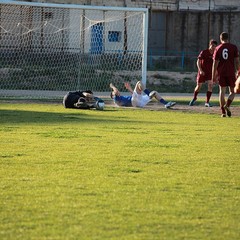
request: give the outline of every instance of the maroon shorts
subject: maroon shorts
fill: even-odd
[[[211,76],[203,76],[197,75],[196,82],[199,83],[204,83],[211,80]]]
[[[234,87],[235,85],[236,77],[234,76],[219,76],[219,85],[222,87]]]

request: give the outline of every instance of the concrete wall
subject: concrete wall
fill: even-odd
[[[33,0],[29,2],[40,2],[55,3],[72,4],[97,5],[114,6],[141,7],[145,7],[152,8],[155,10],[169,10],[173,11],[180,10],[185,10],[189,9],[194,10],[208,10],[209,8],[214,11],[223,11],[231,9],[240,11],[240,7],[239,0],[227,0],[229,1],[223,0]]]
[[[230,35],[230,41],[235,44],[240,48],[240,31],[239,27],[240,13],[238,12],[199,12],[184,11],[180,12],[173,12],[169,13],[168,20],[168,31],[166,31],[167,40],[166,43],[166,49],[174,49],[182,51],[191,52],[198,51],[203,48],[207,48],[209,39],[214,38],[219,42],[219,34],[224,31],[228,32]]]
[[[239,0],[158,0],[147,0],[143,1],[139,0],[40,0],[42,1],[34,0],[33,2],[62,3],[66,3],[92,5],[139,7],[145,7],[149,8],[149,16],[150,20],[149,31],[149,51],[153,48],[157,51],[170,51],[181,52],[183,51],[189,54],[193,52],[198,52],[202,49],[207,48],[209,39],[212,38],[219,40],[219,34],[223,31],[229,32],[231,42],[236,44],[240,48],[240,29],[239,25],[240,21],[240,7]],[[156,22],[155,25],[151,25],[151,21],[155,19],[162,22]],[[154,19],[150,18],[154,15]]]

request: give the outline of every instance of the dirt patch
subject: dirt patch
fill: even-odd
[[[160,111],[172,111],[190,113],[191,113],[212,114],[221,116],[221,111],[219,106],[215,105],[212,106],[214,107],[205,107],[203,103],[201,106],[201,104],[193,106],[189,106],[186,104],[178,104],[178,103],[173,107],[170,109],[166,109],[163,105],[156,102],[151,102],[153,103],[150,103],[143,108],[142,107],[143,110]],[[232,117],[240,117],[240,106],[235,106],[235,105],[231,107]],[[119,107],[110,102],[109,102],[105,105],[109,106],[119,108]]]
[[[204,106],[205,105],[200,106],[196,106],[180,105],[178,104],[174,106],[175,107],[170,110],[175,111],[179,111],[189,113],[197,113],[208,114],[212,114],[221,115],[221,111],[219,106],[214,106],[209,108]],[[232,106],[231,108],[232,116],[240,116],[240,106]]]
[[[194,106],[189,106],[188,103],[192,98],[192,94],[170,93],[164,93],[160,95],[165,99],[169,101],[175,101],[177,98],[177,104],[173,108],[169,109],[165,109],[163,105],[154,100],[144,107],[142,110],[159,111],[173,111],[180,112],[193,113],[212,114],[221,115],[220,108],[218,102],[218,95],[214,93],[212,97],[213,103],[213,107],[208,108],[204,106],[203,101],[205,97],[205,94],[199,94],[199,102]],[[44,104],[53,104],[62,105],[62,99],[55,99],[49,100],[41,99],[17,99],[15,100],[11,99],[5,100],[1,99],[0,102],[27,104],[31,103]],[[240,117],[240,108],[239,99],[238,99],[240,95],[236,95],[235,100],[236,98],[237,104],[236,102],[231,106],[232,116]],[[120,108],[115,105],[111,99],[109,98],[108,93],[103,93],[100,97],[104,99],[106,107],[113,107]]]

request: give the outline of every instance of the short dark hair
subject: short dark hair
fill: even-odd
[[[210,43],[210,45],[214,44],[217,45],[217,41],[213,39],[211,39],[209,43]]]
[[[228,40],[228,36],[229,37],[227,32],[223,32],[220,34],[220,38],[223,40]]]
[[[90,90],[85,90],[84,92],[91,94],[92,94],[94,93]]]

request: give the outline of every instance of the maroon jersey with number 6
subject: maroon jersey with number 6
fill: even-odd
[[[218,68],[217,67],[218,76],[223,77],[234,77],[235,75],[235,67],[234,60],[237,56],[238,58],[238,50],[236,45],[229,43],[223,43],[216,47],[216,48],[213,55],[213,59],[219,61]]]

